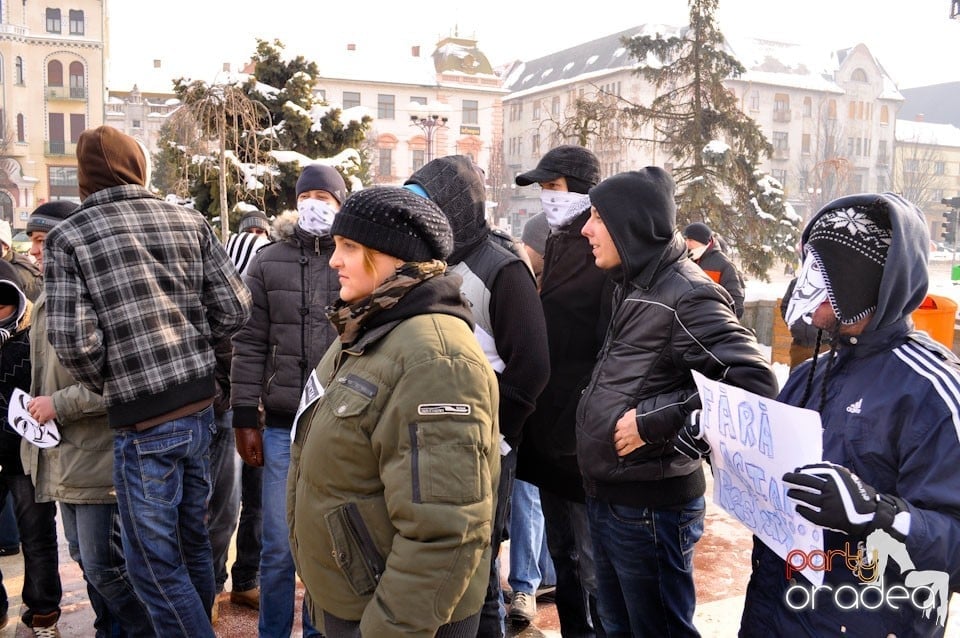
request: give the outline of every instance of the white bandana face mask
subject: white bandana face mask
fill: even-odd
[[[328,235],[330,230],[335,213],[335,211],[329,203],[319,199],[307,198],[298,202],[297,206],[299,214],[298,225],[311,234],[319,236]]]
[[[808,251],[803,263],[787,307],[784,319],[787,326],[793,326],[797,321],[802,319],[807,325],[812,325],[812,317],[817,308],[828,299],[828,292],[825,280],[819,262],[811,251]]]
[[[567,225],[579,214],[591,206],[588,194],[548,190],[542,190],[540,196],[543,211],[552,230],[557,230]]]

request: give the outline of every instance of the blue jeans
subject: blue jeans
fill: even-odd
[[[605,635],[596,609],[597,581],[593,547],[585,505],[565,498],[546,490],[540,490],[540,496],[545,525],[548,547],[556,572],[555,602],[563,637],[584,638],[601,637]]]
[[[290,429],[266,427],[262,434],[264,462],[263,472],[262,507],[263,522],[260,564],[261,584],[259,626],[259,637],[264,638],[288,638],[292,632],[296,581],[295,567],[289,543],[289,534],[286,515],[287,474],[290,462]],[[306,605],[301,610],[304,637],[322,636],[310,623]]]
[[[705,502],[702,496],[674,509],[639,508],[609,503],[589,498],[587,505],[595,552],[599,595],[598,606],[604,628],[608,636],[700,636],[692,622],[696,603],[693,575],[693,549],[703,533]]]
[[[212,549],[216,591],[222,591],[227,577],[226,563],[231,539],[237,526],[240,500],[239,466],[241,461],[235,447],[232,425],[232,411],[228,410],[221,415],[214,417],[216,428],[210,444],[210,470],[211,490],[208,523],[208,530]]]
[[[20,539],[17,527],[12,496],[8,493],[7,497],[0,503],[0,548],[19,548]]]
[[[541,585],[552,586],[556,584],[556,574],[547,548],[544,530],[544,520],[541,507],[539,489],[535,486],[522,480],[515,480],[513,490],[510,519],[510,568],[508,582],[512,591],[534,594]]]
[[[88,596],[96,615],[95,626],[97,638],[112,636],[147,637],[155,635],[146,607],[136,594],[128,576],[122,547],[119,512],[116,504],[74,504],[61,502],[60,507],[64,530],[71,556],[81,567],[87,586]]]
[[[29,475],[5,475],[0,480],[0,502],[6,499],[7,493],[12,493],[15,513],[21,541],[24,569],[24,575],[21,596],[25,609],[20,618],[27,627],[32,627],[33,615],[45,615],[55,613],[59,618],[62,589],[58,568],[59,552],[56,525],[56,502],[36,502],[35,490]],[[2,611],[7,611],[6,591],[0,586],[2,593]]]
[[[517,450],[512,450],[506,455],[501,457],[500,477],[497,489],[497,498],[492,528],[491,557],[492,555],[487,591],[481,611],[477,638],[502,638],[505,634],[505,613],[500,582],[499,557],[500,546],[507,536],[511,506],[511,500],[517,460]]]
[[[143,431],[117,430],[114,439],[114,476],[121,518],[122,540],[129,575],[137,593],[148,609],[157,635],[166,637],[215,638],[209,615],[215,595],[212,553],[205,521],[210,490],[209,453],[210,441],[215,429],[212,406],[199,412],[160,424]]]

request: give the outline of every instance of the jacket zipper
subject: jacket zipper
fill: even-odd
[[[278,373],[277,364],[277,352],[278,346],[276,343],[271,350],[271,359],[273,368],[273,372],[266,382],[265,387],[265,393],[268,394],[269,393],[272,382]]]
[[[355,503],[346,503],[344,507],[344,522],[347,529],[360,549],[361,554],[374,580],[378,583],[385,568],[385,564],[363,520]]]

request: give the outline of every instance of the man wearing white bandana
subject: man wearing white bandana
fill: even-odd
[[[295,595],[295,573],[286,521],[286,481],[290,450],[290,431],[307,376],[314,369],[337,334],[325,315],[325,308],[339,297],[340,286],[336,271],[328,265],[335,246],[329,232],[334,217],[346,196],[346,186],[337,169],[315,163],[304,168],[296,186],[298,212],[282,213],[273,225],[278,241],[261,249],[250,263],[244,279],[254,299],[252,315],[245,327],[235,336],[231,380],[233,423],[238,451],[247,465],[263,466],[262,509],[263,524],[260,569],[259,636],[287,638],[292,631]],[[319,635],[303,612],[304,636]],[[264,409],[264,427],[261,433],[258,407],[261,401]]]
[[[556,602],[562,635],[604,636],[596,611],[596,579],[591,538],[587,520],[584,489],[576,454],[575,412],[580,393],[587,384],[610,317],[613,282],[595,265],[589,242],[580,233],[590,214],[589,189],[600,181],[600,168],[596,156],[584,147],[563,144],[546,152],[534,169],[516,177],[517,186],[540,184],[543,209],[551,229],[545,248],[540,295],[546,323],[551,376],[526,424],[518,455],[517,478],[539,487],[548,548],[556,569]]]
[[[950,594],[960,587],[960,449],[960,360],[925,333],[916,331],[910,316],[927,295],[929,235],[922,212],[894,193],[853,195],[831,202],[812,219],[803,233],[804,264],[786,312],[787,322],[802,321],[833,337],[830,350],[796,367],[777,399],[781,402],[818,411],[823,425],[823,461],[795,469],[781,477],[787,496],[796,506],[795,524],[810,522],[822,527],[826,560],[823,587],[815,587],[798,572],[787,577],[786,562],[755,538],[752,567],[739,636],[943,636]],[[872,566],[881,547],[881,571]]]

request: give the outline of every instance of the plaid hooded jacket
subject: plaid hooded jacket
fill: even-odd
[[[145,161],[135,141],[109,126],[82,133],[78,149],[80,191],[85,200],[76,212],[51,230],[45,240],[44,275],[47,298],[48,338],[62,364],[80,383],[104,396],[111,427],[126,427],[214,396],[214,343],[235,333],[249,318],[251,298],[235,267],[204,218],[195,211],[160,200],[144,188],[145,170],[138,171],[134,160]]]

